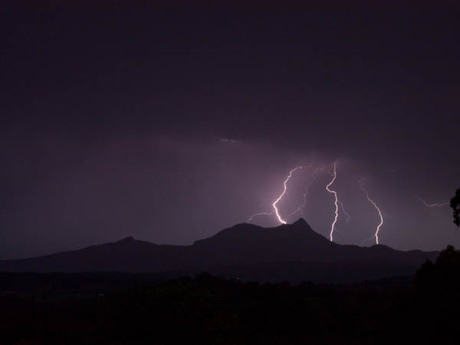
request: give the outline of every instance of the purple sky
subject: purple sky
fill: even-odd
[[[349,222],[340,210],[334,238],[337,242],[370,245],[379,217],[360,189],[359,181],[364,181],[369,194],[382,210],[385,222],[380,233],[380,243],[399,249],[440,249],[450,244],[460,247],[460,231],[453,225],[450,207],[427,208],[420,199],[428,203],[447,203],[460,185],[459,141],[460,7],[453,2],[373,2],[369,4],[329,2],[300,8],[283,1],[284,7],[264,3],[221,5],[215,2],[158,2],[154,5],[61,5],[57,0],[43,4],[3,5],[0,14],[1,65],[0,92],[0,258],[15,258],[77,248],[130,236],[158,243],[189,244],[249,218],[255,212],[272,212],[271,204],[283,191],[283,180],[296,165],[312,166],[296,171],[278,208],[285,217],[297,208],[308,190],[304,209],[286,220],[304,217],[316,231],[328,237],[334,214],[333,196],[324,189],[331,179],[332,163],[337,160],[337,179],[333,186],[351,218]],[[274,217],[255,217],[255,224],[271,226],[279,224]]]

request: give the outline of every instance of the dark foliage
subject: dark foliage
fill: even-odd
[[[460,251],[456,250],[453,246],[449,246],[441,252],[435,262],[427,261],[417,272],[415,279],[416,287],[421,291],[433,293],[440,296],[450,298],[456,298],[456,296],[460,290]]]
[[[133,287],[116,291],[103,295],[87,288],[87,295],[68,294],[69,290],[64,286],[65,294],[43,293],[42,285],[34,292],[3,292],[0,296],[0,344],[5,345],[34,344],[96,344],[100,345],[143,344],[176,344],[186,342],[192,344],[386,344],[433,344],[441,341],[445,344],[454,344],[455,325],[459,319],[451,303],[444,298],[437,299],[434,291],[441,291],[437,288],[419,289],[430,284],[432,270],[457,261],[456,252],[450,249],[443,252],[436,263],[425,264],[417,276],[416,289],[395,285],[384,288],[369,287],[323,286],[307,283],[294,286],[287,283],[269,284],[225,280],[204,273],[194,278],[186,277],[167,281],[145,284],[136,283]],[[91,285],[97,279],[82,275],[78,278],[66,276],[65,281],[91,279]],[[109,278],[115,282],[116,274]],[[451,282],[447,277],[443,284]],[[81,286],[87,285],[83,280]]]
[[[449,246],[442,251],[435,262],[427,261],[417,272],[414,281],[417,300],[424,311],[430,315],[430,320],[424,320],[423,327],[430,331],[432,338],[437,339],[436,343],[458,343],[458,339],[456,331],[460,320],[458,313],[460,306],[460,251],[456,250],[453,246]]]
[[[460,187],[450,201],[450,205],[453,210],[453,219],[455,225],[460,226]]]

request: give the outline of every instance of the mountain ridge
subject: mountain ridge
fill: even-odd
[[[361,247],[354,245],[343,245],[332,242],[314,231],[302,217],[296,222],[269,228],[264,228],[253,224],[241,223],[222,230],[210,237],[199,240],[188,246],[160,245],[145,241],[137,240],[130,236],[117,241],[39,257],[16,260],[0,260],[0,271],[7,272],[122,272],[161,273],[175,271],[185,273],[195,273],[205,271],[219,273],[229,277],[239,277],[242,273],[250,279],[265,281],[276,275],[290,281],[306,280],[341,281],[347,278],[342,270],[353,272],[352,276],[364,279],[369,277],[384,278],[393,275],[410,274],[428,259],[434,260],[438,252],[406,251],[399,251],[386,246]],[[292,276],[276,273],[276,268],[288,271],[293,270]]]

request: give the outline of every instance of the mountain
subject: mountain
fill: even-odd
[[[176,272],[180,274],[206,271],[228,277],[264,281],[279,281],[284,280],[293,282],[308,281],[339,283],[413,274],[420,265],[428,259],[434,260],[438,252],[406,251],[398,251],[382,245],[364,248],[352,245],[342,245],[334,243],[312,230],[305,220],[300,219],[294,223],[271,228],[264,228],[250,224],[239,224],[224,230],[211,237],[197,241],[191,246],[158,245],[128,237],[117,242],[94,246],[78,250],[59,253],[41,257],[18,260],[0,260],[0,271],[9,272],[122,272],[153,273]]]

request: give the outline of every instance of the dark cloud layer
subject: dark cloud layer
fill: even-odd
[[[450,208],[426,208],[421,201],[446,203],[458,186],[460,174],[458,159],[459,70],[460,50],[457,44],[460,22],[458,6],[440,2],[429,4],[347,4],[331,3],[303,8],[297,6],[192,4],[170,3],[151,5],[19,5],[5,6],[0,17],[2,52],[0,155],[2,162],[0,173],[0,257],[17,257],[38,254],[112,240],[129,235],[160,243],[189,243],[238,222],[246,221],[252,213],[266,211],[282,189],[282,182],[290,169],[299,164],[325,166],[337,159],[339,175],[335,186],[353,220],[339,219],[337,242],[360,244],[371,236],[377,222],[375,213],[359,189],[359,178],[366,178],[369,190],[384,212],[385,220],[380,242],[398,248],[440,249],[449,243],[460,245],[459,235],[451,221]],[[311,182],[306,207],[295,216],[304,216],[317,231],[327,236],[333,213],[332,197],[323,190],[330,178],[330,166],[314,180],[306,171],[296,175],[280,208],[287,215],[301,202],[307,184]],[[273,218],[256,218],[260,224],[275,225]]]

